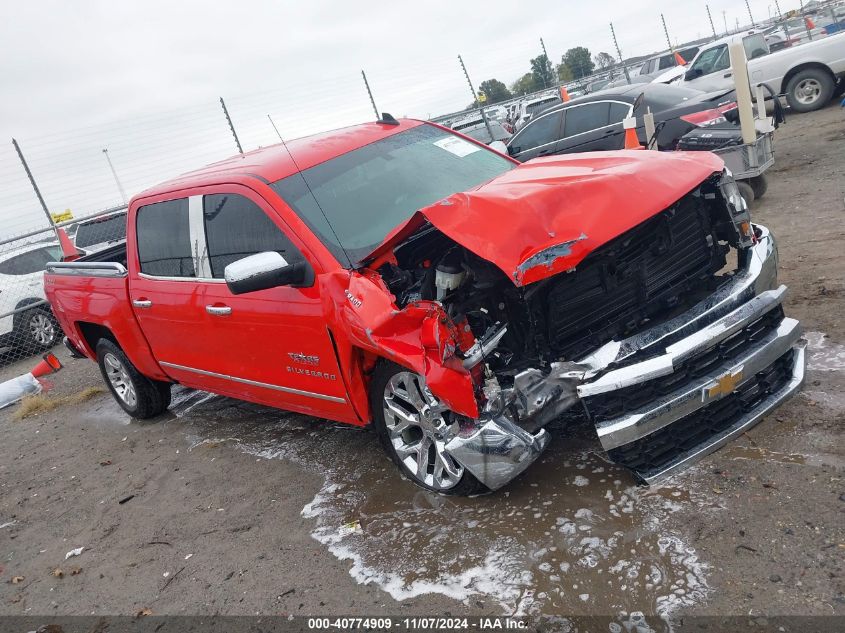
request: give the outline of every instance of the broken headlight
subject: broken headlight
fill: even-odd
[[[754,241],[754,234],[747,203],[742,196],[735,180],[729,169],[725,168],[719,184],[722,195],[726,203],[732,221],[738,235],[740,246],[750,246]]]

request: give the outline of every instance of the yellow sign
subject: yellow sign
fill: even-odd
[[[64,212],[56,213],[51,213],[52,221],[57,224],[59,223],[68,221],[73,219],[72,213],[70,209],[66,209]]]
[[[743,378],[743,370],[741,369],[732,374],[727,373],[715,380],[715,385],[705,388],[708,398],[713,398],[732,393]]]

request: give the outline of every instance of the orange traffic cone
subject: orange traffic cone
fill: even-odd
[[[815,27],[814,21],[808,16],[804,18],[806,26],[809,29],[814,29]]]
[[[678,66],[685,66],[687,62],[684,59],[678,52],[674,52],[674,58]]]
[[[643,149],[643,148],[639,141],[636,130],[636,118],[630,117],[623,120],[623,127],[625,130],[624,149],[628,150]]]
[[[63,257],[63,261],[72,261],[80,257],[80,253],[68,236],[64,228],[58,228],[56,231],[58,235],[60,245],[62,249]]]
[[[561,98],[563,102],[568,102],[571,98],[565,86],[561,86],[560,88],[560,92]]]
[[[33,377],[38,378],[50,374],[55,373],[62,369],[62,365],[58,358],[53,353],[47,353],[42,358],[42,360],[30,373]]]

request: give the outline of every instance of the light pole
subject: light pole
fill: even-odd
[[[119,179],[116,171],[113,165],[108,153],[108,149],[104,148],[102,151],[107,161],[114,178],[124,204],[127,204],[127,197],[124,189]]]

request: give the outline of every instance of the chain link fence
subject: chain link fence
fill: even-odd
[[[559,42],[554,36],[507,47],[495,45],[454,57],[436,54],[398,69],[387,63],[360,74],[326,74],[305,85],[286,85],[224,100],[103,122],[93,126],[25,137],[0,150],[0,301],[0,362],[10,362],[51,348],[62,336],[43,294],[43,273],[46,262],[64,257],[57,229],[61,228],[79,253],[93,253],[125,237],[127,198],[163,180],[232,155],[307,134],[371,120],[381,111],[440,122],[487,143],[508,138],[518,126],[518,110],[543,99],[560,100],[562,86],[573,96],[601,89],[607,81],[635,75],[641,62],[662,52],[653,50],[660,45],[678,48],[684,44],[671,38],[673,27],[698,36],[690,41],[699,43],[740,29],[740,21],[730,25],[722,11],[711,17],[710,7],[702,4],[693,12],[686,5],[653,24],[653,29],[629,29],[623,26],[643,13],[636,5],[616,16],[616,31],[608,23],[591,25],[607,30],[606,45],[599,53],[605,65],[595,68],[569,67],[579,78],[561,82],[557,67],[577,42]],[[541,54],[552,73],[535,92],[515,92],[511,98],[482,104],[477,101],[482,80],[524,78]],[[845,14],[845,4],[826,3],[825,10],[835,17]],[[744,23],[752,20],[750,7]]]

